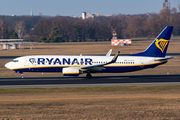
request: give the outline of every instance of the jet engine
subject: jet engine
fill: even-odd
[[[83,73],[83,71],[82,71],[77,67],[66,67],[68,68],[63,68],[62,71],[63,76],[80,76],[78,75]]]

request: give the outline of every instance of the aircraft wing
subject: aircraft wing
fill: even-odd
[[[111,61],[103,64],[99,64],[86,66],[79,68],[82,69],[84,71],[101,71],[103,69],[104,65],[109,65],[107,64],[115,63],[117,59],[119,54],[120,54],[120,51],[118,51],[118,52],[113,58]]]

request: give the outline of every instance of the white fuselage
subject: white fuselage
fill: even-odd
[[[78,68],[85,66],[100,64],[106,63],[112,60],[113,56],[82,56],[54,55],[38,55],[34,56],[25,56],[17,58],[10,62],[5,65],[8,68],[15,71],[26,72],[62,72],[62,68],[69,67],[80,67]],[[149,57],[131,56],[119,56],[116,62],[108,65],[104,65],[104,68],[106,69],[102,69],[101,72],[123,72],[134,71],[143,69],[156,67],[157,65],[162,64],[168,62],[166,61],[155,61],[155,58],[153,57]],[[97,72],[99,71],[95,71],[93,72]]]

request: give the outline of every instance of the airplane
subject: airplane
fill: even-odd
[[[42,55],[24,56],[16,58],[6,64],[5,63],[5,67],[14,71],[21,74],[23,79],[23,72],[61,72],[65,76],[79,76],[80,74],[87,73],[86,77],[89,79],[93,78],[92,77],[91,73],[117,73],[128,72],[146,69],[149,68],[153,68],[159,65],[161,65],[167,63],[168,59],[174,58],[170,56],[166,56],[166,54],[169,43],[173,29],[173,26],[168,26],[164,28],[164,29],[155,39],[145,51],[135,54],[133,54],[129,56],[119,56],[120,52],[118,50],[118,52],[114,57],[110,55],[112,50],[109,51],[106,55],[107,56],[94,56],[72,55]]]

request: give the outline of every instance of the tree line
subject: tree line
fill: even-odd
[[[171,10],[161,10],[159,14],[152,13],[136,15],[124,15],[120,14],[118,15],[114,15],[110,17],[106,17],[100,16],[93,19],[87,19],[83,20],[79,18],[68,17],[58,16],[54,17],[26,16],[17,17],[19,16],[12,17],[8,16],[0,16],[0,38],[21,38],[25,39],[29,41],[50,42],[75,42],[98,41],[106,41],[111,40],[112,36],[111,32],[112,28],[117,30],[117,34],[119,39],[139,37],[153,37],[157,36],[162,29],[166,26],[174,26],[173,35],[180,36],[180,13],[174,8]]]

